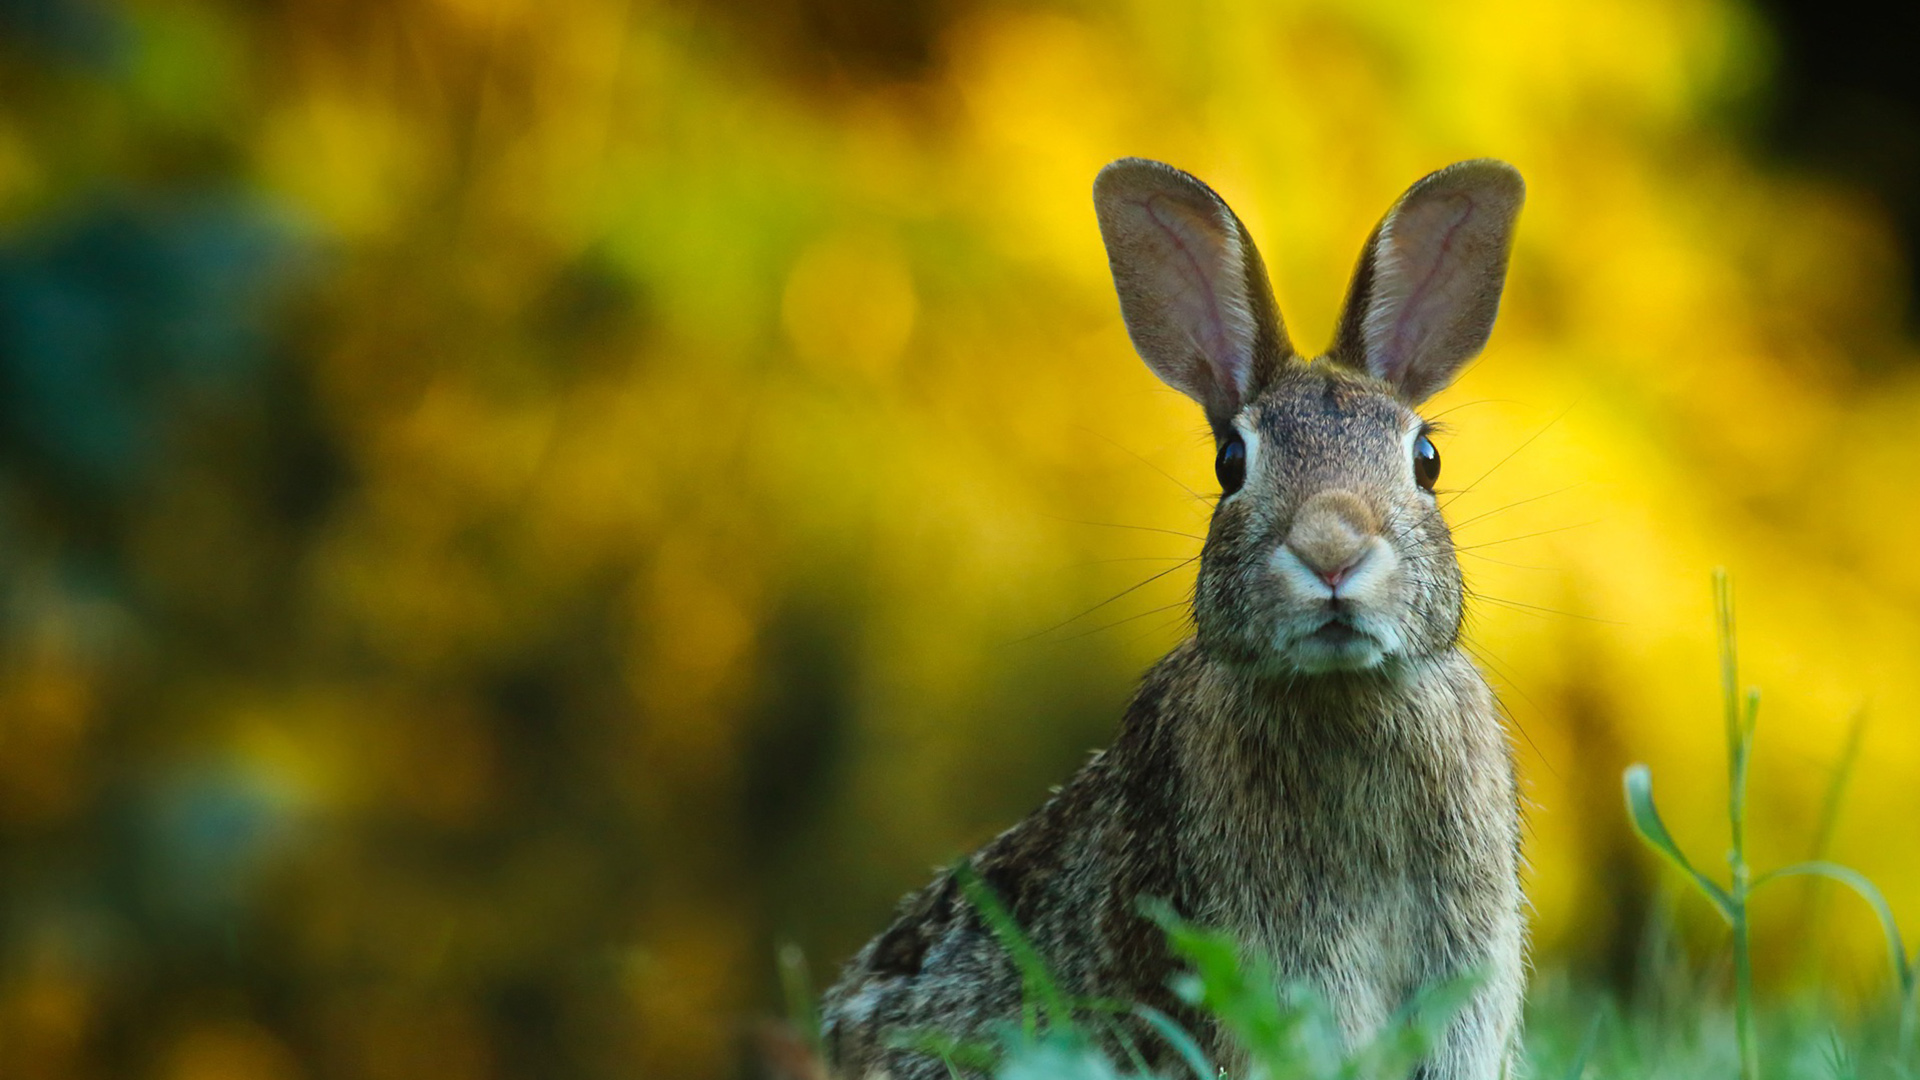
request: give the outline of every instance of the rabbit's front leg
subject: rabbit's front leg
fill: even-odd
[[[1495,977],[1450,1023],[1423,1064],[1414,1073],[1415,1080],[1520,1080],[1524,1073],[1520,1039],[1520,993],[1500,984],[1505,980]]]

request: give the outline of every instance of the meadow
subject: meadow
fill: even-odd
[[[743,1031],[782,1010],[781,944],[807,957],[815,986],[884,923],[897,898],[1025,814],[1111,735],[1140,674],[1190,632],[1185,605],[1216,488],[1204,420],[1141,365],[1122,325],[1088,190],[1101,165],[1130,154],[1172,162],[1210,183],[1247,222],[1301,350],[1325,344],[1358,250],[1387,202],[1431,169],[1481,155],[1512,161],[1528,182],[1504,303],[1487,350],[1429,409],[1443,426],[1441,492],[1472,591],[1465,637],[1506,706],[1525,803],[1538,1076],[1735,1076],[1744,1044],[1765,1076],[1898,1075],[1897,987],[1882,919],[1846,880],[1773,878],[1742,913],[1748,953],[1730,950],[1728,749],[1710,568],[1740,582],[1741,683],[1768,691],[1738,789],[1750,877],[1812,859],[1857,870],[1900,925],[1918,926],[1920,519],[1912,466],[1920,390],[1912,237],[1871,175],[1785,154],[1769,133],[1799,75],[1773,0],[1195,0],[270,0],[0,0],[0,1075],[69,1080],[458,1080],[745,1077],[755,1066]],[[1899,117],[1862,106],[1816,128],[1901,176]],[[1665,831],[1720,898],[1640,837],[1621,778],[1645,763]],[[1292,1014],[1258,994],[1230,1005],[1271,1025]]]

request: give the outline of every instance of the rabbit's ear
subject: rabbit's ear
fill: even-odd
[[[1507,268],[1515,220],[1524,198],[1524,183],[1516,170],[1502,161],[1483,159],[1459,163],[1431,174],[1414,184],[1385,216],[1363,249],[1329,358],[1368,373],[1392,385],[1401,400],[1415,405],[1450,383],[1461,367],[1483,349],[1495,321]]]
[[[1232,419],[1292,353],[1259,254],[1237,217],[1211,189],[1184,171],[1153,161],[1127,157],[1105,166],[1094,183],[1095,206],[1126,325],[1137,351],[1159,378],[1201,403],[1216,434],[1226,431]]]

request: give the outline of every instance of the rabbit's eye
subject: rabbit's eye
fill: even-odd
[[[1413,470],[1417,484],[1424,490],[1431,492],[1440,472],[1440,459],[1437,449],[1427,435],[1423,434],[1416,439],[1413,450]]]
[[[1216,475],[1221,488],[1222,498],[1233,495],[1242,487],[1245,478],[1246,456],[1244,442],[1237,433],[1229,436],[1219,447],[1216,459]]]

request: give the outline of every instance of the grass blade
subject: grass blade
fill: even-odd
[[[1850,786],[1863,743],[1868,714],[1864,707],[1855,711],[1850,721],[1846,739],[1824,793],[1809,857],[1816,861],[1824,860],[1831,849],[1846,791]]]
[[[1673,840],[1660,817],[1653,801],[1650,770],[1643,764],[1634,764],[1625,771],[1623,779],[1629,819],[1644,841],[1684,873],[1730,923],[1734,921],[1735,909],[1731,898],[1724,889],[1695,869]]]
[[[1136,1005],[1133,1011],[1170,1045],[1191,1070],[1196,1080],[1216,1080],[1217,1073],[1192,1035],[1176,1021],[1159,1010],[1143,1005]]]
[[[1066,998],[1035,947],[995,892],[979,875],[967,860],[955,864],[951,872],[957,884],[1009,956],[1022,978],[1025,998],[1038,1004],[1050,1024],[1061,1025],[1071,1022]]]
[[[1605,1012],[1596,1012],[1577,1050],[1575,1058],[1565,1075],[1564,1080],[1581,1080],[1585,1072],[1587,1063],[1597,1044]]]
[[[1911,990],[1914,984],[1912,965],[1906,953],[1904,943],[1890,906],[1876,886],[1860,872],[1839,864],[1816,860],[1789,865],[1761,875],[1753,882],[1752,888],[1757,889],[1767,882],[1792,876],[1815,876],[1847,885],[1865,900],[1874,911],[1885,934],[1892,964],[1903,996]]]
[[[821,1047],[820,1016],[811,990],[812,984],[803,951],[796,944],[790,942],[780,945],[777,954],[778,969],[789,1021],[811,1049],[817,1053]]]

